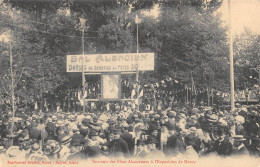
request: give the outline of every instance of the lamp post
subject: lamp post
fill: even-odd
[[[231,102],[231,111],[234,111],[235,110],[234,93],[234,75],[233,58],[233,41],[231,27],[231,6],[230,1],[232,0],[228,0],[228,4],[229,20],[229,49],[230,65],[230,80]]]
[[[78,19],[80,19],[80,23],[82,27],[82,53],[84,56],[84,40],[85,42],[84,36],[84,32],[86,21],[86,19],[80,18]],[[82,59],[82,80],[83,94],[85,93],[85,80],[84,65],[84,59]],[[85,101],[83,98],[83,113],[85,113]]]
[[[137,89],[137,102],[138,100],[137,104],[138,102],[137,106],[137,110],[139,111],[139,68],[137,64],[136,75]],[[138,18],[138,15],[136,15],[135,22],[137,26],[137,34],[136,38],[137,44],[137,53],[139,53],[139,37],[138,30],[138,26],[141,22],[141,19]]]

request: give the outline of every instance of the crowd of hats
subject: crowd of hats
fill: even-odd
[[[30,154],[41,150],[43,155],[49,158],[53,158],[62,152],[63,145],[68,145],[68,147],[73,147],[82,146],[85,153],[91,156],[98,154],[102,154],[107,155],[109,151],[108,146],[111,135],[121,135],[127,131],[134,136],[138,131],[142,134],[140,139],[137,144],[149,144],[153,143],[157,145],[164,140],[162,138],[152,137],[155,130],[162,135],[172,131],[179,133],[185,137],[186,144],[193,145],[195,141],[190,134],[196,135],[201,140],[209,140],[205,134],[209,134],[211,140],[215,140],[213,135],[223,133],[227,134],[237,141],[253,140],[260,141],[260,132],[259,123],[260,119],[259,112],[260,106],[255,105],[249,106],[243,106],[236,104],[237,110],[231,111],[224,107],[217,110],[210,107],[187,108],[183,108],[172,106],[164,107],[161,109],[151,110],[147,108],[141,111],[133,108],[131,103],[124,103],[120,105],[116,104],[113,111],[110,109],[97,112],[77,112],[73,111],[69,112],[47,112],[37,111],[16,113],[14,120],[12,118],[12,114],[8,113],[2,117],[1,124],[1,151],[3,151],[10,157],[17,157],[20,152],[15,150],[31,150]],[[10,132],[12,121],[15,121],[14,128],[14,136],[10,136]],[[90,139],[97,137],[104,142],[97,144]],[[243,128],[239,130],[232,131],[232,127],[242,126]],[[8,142],[12,137],[14,146],[10,147]]]

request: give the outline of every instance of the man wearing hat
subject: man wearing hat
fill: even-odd
[[[83,136],[80,134],[74,134],[72,137],[70,144],[70,153],[72,153],[68,156],[67,160],[76,160],[85,159],[86,157],[86,155],[83,150]]]
[[[122,156],[127,157],[129,156],[129,150],[128,145],[121,137],[120,139],[121,130],[119,129],[114,129],[112,132],[111,137],[110,135],[111,141],[109,145],[109,155],[111,155],[113,157],[118,157]]]
[[[49,158],[45,155],[44,154],[42,150],[41,151],[39,143],[33,143],[31,147],[31,148],[28,159],[30,161],[49,161]]]
[[[153,121],[151,122],[150,122],[149,126],[148,133],[150,136],[155,138],[158,142],[156,144],[156,148],[160,149],[161,145],[160,146],[161,138],[161,128],[158,123],[159,122]]]
[[[234,142],[233,144],[234,148],[233,151],[233,155],[244,155],[248,156],[249,155],[249,151],[248,150],[244,144],[245,139],[246,140],[243,136],[244,135],[234,135],[233,138]]]
[[[142,158],[146,156],[147,155],[149,151],[148,152],[147,147],[144,140],[142,139],[138,139],[137,142],[136,147],[137,145],[137,154],[136,152],[135,157],[142,157]]]
[[[214,142],[213,147],[213,151],[217,152],[219,154],[217,155],[224,156],[228,156],[232,154],[232,143],[228,141],[228,139],[226,137],[226,133],[224,129],[219,129],[217,133],[218,137],[218,139]]]
[[[99,133],[95,130],[94,129],[90,129],[89,136],[89,138],[88,139],[84,138],[87,140],[89,146],[96,146],[101,147],[99,146],[105,143],[105,140],[99,137]]]
[[[153,136],[149,136],[146,142],[147,146],[148,153],[147,153],[146,157],[149,158],[156,158],[160,157],[161,158],[165,157],[164,153],[156,148],[156,144],[158,144],[158,143],[157,139]]]
[[[90,119],[86,118],[84,118],[81,123],[81,125],[79,129],[80,134],[84,136],[82,137],[85,137],[89,134],[90,128],[89,129],[90,125]]]
[[[125,121],[125,123],[121,125],[122,132],[124,132],[120,135],[120,139],[121,137],[128,145],[130,155],[133,156],[134,152],[134,140],[133,135],[129,133],[128,128],[129,130],[129,126]]]
[[[17,160],[24,161],[25,159],[25,152],[21,151],[19,147],[17,146],[13,146],[9,147],[6,151],[6,158],[10,160]]]
[[[197,159],[198,157],[198,155],[197,150],[196,152],[193,146],[195,144],[194,140],[195,142],[195,140],[194,136],[190,135],[189,135],[184,137],[186,138],[184,139],[187,146],[186,145],[186,150],[183,155],[184,158],[191,159]]]
[[[250,155],[254,155],[255,156],[260,157],[260,139],[258,136],[252,139],[252,141],[251,146],[250,144],[249,149]]]
[[[49,140],[53,140],[58,141],[58,138],[55,133],[56,131],[56,127],[54,123],[52,122],[48,122],[45,127],[45,129],[47,133],[47,137],[45,138],[45,142]]]
[[[102,155],[100,154],[102,153],[100,147],[98,146],[86,146],[83,151],[84,151],[84,152],[88,158],[96,158]]]
[[[61,141],[60,139],[60,151],[58,153],[58,158],[61,160],[66,160],[70,154],[70,150],[69,146],[72,139],[71,140],[71,136],[64,134],[63,133],[60,137]]]
[[[166,145],[166,150],[164,151],[167,156],[173,156],[177,155],[177,136],[175,132],[175,125],[173,124],[168,124],[168,128],[169,134],[170,135],[167,140]]]

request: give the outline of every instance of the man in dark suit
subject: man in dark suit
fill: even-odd
[[[234,143],[233,155],[242,155],[247,156],[249,155],[249,151],[248,150],[244,144],[245,139],[246,140],[243,136],[244,135],[235,135],[234,137],[233,135]]]
[[[80,134],[74,134],[72,137],[70,144],[70,153],[72,153],[68,156],[67,160],[75,160],[86,159],[87,157],[87,156],[83,151],[83,136]]]
[[[254,138],[253,137],[251,145],[249,147],[250,155],[256,156],[260,157],[260,138],[258,137]]]
[[[109,145],[109,155],[111,155],[113,157],[121,157],[119,156],[128,157],[129,155],[129,151],[127,143],[121,138],[120,137],[121,131],[120,129],[117,129],[113,130],[111,138],[111,143]]]
[[[174,125],[170,124],[168,126],[168,130],[171,135],[170,134],[170,138],[169,136],[166,143],[166,147],[165,154],[168,156],[173,156],[177,155],[178,152],[176,151],[178,151],[177,146],[177,135],[175,133],[175,129]]]
[[[135,144],[134,142],[133,135],[128,132],[128,124],[123,124],[122,127],[121,126],[123,132],[120,136],[120,138],[122,138],[128,145],[129,152],[132,157],[134,153],[134,144]]]
[[[226,137],[226,135],[224,129],[219,129],[217,133],[218,133],[218,138],[214,143],[213,147],[213,151],[215,151],[219,154],[217,155],[223,156],[227,156],[232,154],[232,143],[230,143]]]

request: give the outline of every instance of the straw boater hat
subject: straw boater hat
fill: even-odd
[[[234,141],[245,141],[246,139],[242,136],[244,135],[234,135],[233,137]]]
[[[245,118],[243,116],[239,115],[235,117],[236,122],[240,124],[244,124],[245,122]]]
[[[210,122],[217,122],[218,120],[218,116],[214,114],[212,114],[207,120]]]
[[[0,153],[7,151],[6,150],[4,147],[5,146],[0,146]]]
[[[10,147],[6,150],[6,155],[8,159],[21,159],[25,158],[25,153],[24,155],[23,150],[22,152],[18,146],[12,146]]]
[[[61,140],[61,144],[65,145],[66,144],[70,143],[72,138],[71,137],[71,136],[63,134],[62,133]]]

